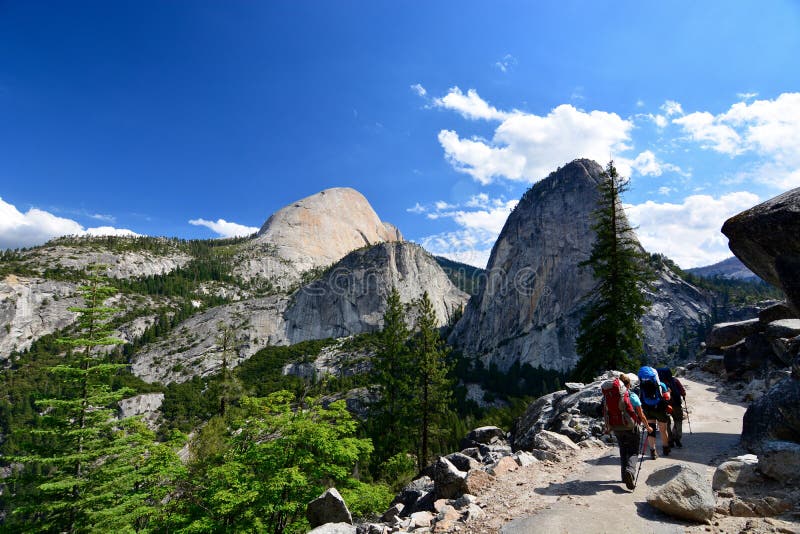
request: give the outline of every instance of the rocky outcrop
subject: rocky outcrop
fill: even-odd
[[[22,351],[28,349],[35,340],[43,336],[57,331],[73,323],[78,315],[68,310],[69,307],[78,305],[83,301],[79,296],[75,297],[75,286],[70,283],[9,275],[0,282],[0,361],[7,359],[13,351]]]
[[[734,256],[714,264],[702,267],[692,268],[685,270],[689,273],[697,276],[710,278],[719,277],[737,280],[755,280],[759,278],[743,264],[739,259]]]
[[[493,362],[501,370],[507,370],[514,362],[563,371],[571,370],[578,360],[575,343],[584,309],[596,284],[591,268],[579,265],[589,257],[594,242],[593,212],[598,206],[602,169],[595,161],[575,160],[538,183],[526,192],[508,219],[491,253],[486,275],[450,337],[450,342],[462,348],[465,353],[480,358],[487,366]],[[666,356],[669,347],[678,343],[683,335],[703,322],[711,313],[710,304],[703,294],[668,270],[661,269],[652,298],[653,304],[644,320],[647,349],[654,358]]]
[[[800,237],[800,188],[796,188],[736,215],[725,222],[721,230],[729,239],[729,246],[733,253],[752,271],[766,281],[783,290],[796,316],[800,316]]]
[[[302,271],[315,267],[332,265],[353,250],[383,242],[403,240],[400,232],[392,225],[382,222],[364,196],[356,190],[349,188],[331,188],[297,201],[275,212],[265,223],[259,231],[254,243],[266,243],[275,248],[278,256],[293,263]]]
[[[212,308],[183,322],[175,328],[162,340],[146,346],[133,357],[132,372],[147,382],[183,382],[195,376],[205,376],[216,372],[221,368],[223,356],[217,340],[223,329],[230,328],[234,334],[234,348],[228,356],[228,365],[234,367],[268,345],[287,345],[283,315],[289,298],[281,296],[270,296]]]
[[[432,256],[418,245],[402,242],[391,242],[352,252],[325,273],[322,278],[303,287],[295,295],[285,315],[289,343],[295,343],[310,339],[337,338],[378,330],[381,326],[388,296],[394,286],[400,294],[401,301],[407,304],[419,298],[427,290],[440,325],[444,325],[467,302],[467,295],[456,288]]]

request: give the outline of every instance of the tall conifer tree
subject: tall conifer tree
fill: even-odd
[[[98,266],[88,272],[86,285],[79,288],[84,298],[84,306],[69,309],[78,314],[78,335],[58,341],[69,349],[63,363],[50,368],[59,381],[58,396],[37,401],[37,406],[41,411],[41,425],[32,431],[31,443],[43,446],[15,459],[25,466],[19,479],[26,479],[32,469],[37,479],[33,495],[23,492],[12,496],[13,512],[9,520],[13,530],[36,532],[47,531],[62,532],[109,531],[123,528],[144,527],[157,510],[156,506],[167,490],[162,478],[177,473],[180,468],[175,454],[165,445],[155,443],[153,434],[137,419],[116,420],[116,404],[130,391],[122,389],[111,390],[109,376],[125,365],[109,363],[105,349],[123,343],[111,335],[110,319],[118,310],[103,303],[117,291],[97,274]]]
[[[418,466],[421,468],[426,465],[430,455],[431,439],[435,437],[444,418],[449,411],[452,397],[452,384],[447,375],[449,370],[447,360],[449,350],[440,335],[433,305],[426,291],[418,302],[418,313],[416,333],[414,337],[412,357],[416,391],[412,407],[417,424],[419,443]]]
[[[387,300],[387,307],[383,317],[383,327],[378,336],[378,350],[373,361],[376,382],[380,387],[380,400],[373,405],[372,424],[375,428],[374,434],[379,459],[386,459],[397,453],[407,450],[409,440],[408,409],[412,389],[413,377],[410,366],[410,353],[408,345],[410,333],[406,324],[406,314],[397,289],[393,288]]]
[[[612,160],[601,175],[599,207],[594,211],[594,228],[596,239],[589,259],[581,264],[591,266],[598,283],[592,294],[592,299],[582,320],[576,346],[580,359],[576,368],[576,375],[582,380],[590,380],[600,372],[607,369],[631,369],[638,367],[643,349],[643,335],[641,319],[649,304],[644,292],[653,277],[647,261],[647,257],[637,241],[622,208],[621,196],[628,188],[628,180],[618,175]]]

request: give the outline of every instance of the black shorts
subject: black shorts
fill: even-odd
[[[669,415],[666,409],[666,402],[662,401],[656,406],[654,408],[643,403],[642,408],[648,420],[655,420],[660,422],[669,423]]]

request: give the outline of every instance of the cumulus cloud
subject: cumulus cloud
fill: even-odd
[[[406,209],[406,211],[412,213],[419,214],[423,213],[427,211],[427,209],[418,202],[412,207]]]
[[[259,227],[251,227],[232,222],[227,221],[221,218],[216,221],[211,221],[200,218],[189,220],[189,224],[196,226],[204,226],[217,233],[220,238],[241,237],[248,236],[258,231]]]
[[[618,170],[622,176],[629,176],[634,172],[642,176],[661,176],[665,171],[674,172],[685,176],[689,173],[684,173],[680,167],[672,164],[660,161],[653,152],[649,150],[645,150],[639,154],[632,160],[621,157],[615,161]]]
[[[675,115],[683,115],[684,112],[680,103],[671,100],[667,100],[660,108],[666,115],[668,117]]]
[[[452,130],[440,130],[438,137],[448,162],[458,171],[468,174],[482,184],[488,184],[499,178],[519,181],[534,182],[546,176],[558,167],[578,157],[585,157],[600,161],[606,161],[630,148],[626,145],[634,123],[615,114],[599,111],[586,112],[568,104],[559,105],[544,116],[516,111],[508,112],[500,111],[488,104],[472,89],[465,95],[456,87],[445,97],[435,100],[437,106],[457,111],[466,118],[500,121],[491,140],[476,137],[464,138]]]
[[[443,97],[434,99],[433,104],[437,107],[456,111],[464,117],[468,119],[503,120],[512,114],[500,111],[495,108],[482,99],[474,89],[469,89],[465,95],[459,87],[454,87]]]
[[[773,100],[760,100],[736,103],[726,112],[714,115],[706,111],[699,111],[674,119],[673,123],[680,125],[691,140],[699,142],[701,147],[733,156],[751,153],[761,158],[761,167],[753,175],[756,181],[782,189],[800,186],[800,145],[797,141],[800,137],[800,93],[783,93]]]
[[[140,235],[128,229],[122,229],[106,226],[85,229],[82,225],[71,219],[56,216],[46,211],[35,208],[31,208],[25,213],[20,212],[15,206],[0,199],[0,249],[27,247],[40,245],[53,238],[68,235],[112,235],[135,236]]]
[[[758,203],[760,198],[751,192],[741,191],[725,194],[716,198],[710,195],[694,195],[686,197],[682,203],[660,203],[650,200],[640,204],[626,205],[626,212],[632,224],[638,227],[636,231],[640,241],[646,250],[665,254],[684,268],[689,268],[712,264],[729,257],[731,253],[727,245],[727,239],[719,230],[726,219]]]
[[[510,213],[519,201],[502,198],[490,198],[486,193],[479,193],[460,205],[440,201],[433,204],[427,217],[433,219],[450,218],[459,226],[458,230],[422,237],[421,244],[431,253],[480,267],[485,267],[492,248]]]

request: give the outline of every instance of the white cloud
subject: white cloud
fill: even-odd
[[[666,186],[662,186],[658,188],[658,193],[662,195],[667,195],[671,193],[675,189]]]
[[[466,95],[461,91],[459,87],[452,87],[448,94],[441,98],[437,98],[433,101],[435,106],[456,111],[464,117],[468,119],[503,120],[512,114],[502,112],[491,106],[479,96],[477,92],[473,89],[469,89]]]
[[[216,221],[209,221],[201,218],[197,219],[189,220],[189,224],[197,226],[204,226],[217,233],[219,237],[223,238],[248,236],[258,231],[259,227],[251,227],[220,219]]]
[[[427,91],[421,84],[417,83],[410,86],[410,87],[417,95],[421,97],[425,97],[427,95]]]
[[[506,54],[503,58],[495,63],[495,67],[499,69],[501,72],[505,73],[512,69],[517,63],[517,59],[511,54]]]
[[[86,229],[77,222],[71,219],[59,217],[46,211],[35,208],[31,208],[23,214],[13,205],[4,201],[0,197],[0,249],[38,246],[53,238],[68,235],[118,235],[135,236],[139,234],[127,229],[120,229],[107,226]]]
[[[499,111],[481,99],[474,90],[469,90],[466,96],[455,87],[447,96],[436,100],[437,106],[458,111],[466,118],[501,120],[491,141],[479,138],[465,139],[452,130],[441,130],[438,137],[446,158],[456,170],[470,175],[482,184],[489,184],[497,178],[533,182],[545,177],[556,168],[582,156],[599,161],[607,161],[630,147],[626,145],[634,122],[623,119],[616,114],[599,111],[586,112],[568,104],[559,105],[544,116],[515,111],[509,112]]]
[[[672,164],[659,161],[653,152],[649,150],[645,150],[639,154],[632,160],[620,157],[615,162],[619,171],[622,176],[629,176],[634,172],[644,176],[660,176],[665,172],[675,172],[686,176],[687,174],[682,171],[680,167]]]
[[[800,186],[800,137],[800,93],[783,93],[773,100],[757,100],[750,103],[738,102],[726,112],[716,115],[704,111],[691,113],[672,121],[681,126],[691,139],[700,143],[702,147],[733,156],[751,153],[761,158],[759,168],[750,174],[753,180],[782,189]]]
[[[754,98],[758,96],[758,92],[740,92],[742,93],[737,93],[737,97],[741,99],[742,100],[749,100]]]
[[[665,254],[684,268],[708,265],[722,260],[732,255],[727,245],[727,239],[719,230],[726,219],[759,203],[759,197],[751,192],[741,191],[723,195],[717,198],[707,195],[693,195],[685,198],[682,203],[660,203],[650,200],[640,204],[625,206],[627,214],[632,224],[638,227],[636,231],[640,241],[646,250]]]
[[[484,268],[492,248],[510,213],[519,201],[500,198],[490,198],[486,193],[478,193],[459,206],[440,201],[434,204],[436,211],[426,215],[431,219],[450,218],[459,226],[458,230],[431,235],[421,239],[421,244],[432,253]]]
[[[660,108],[668,117],[675,115],[683,115],[684,112],[680,103],[671,100],[667,100]]]
[[[418,214],[424,213],[428,210],[418,202],[412,207],[405,210],[408,212]]]

